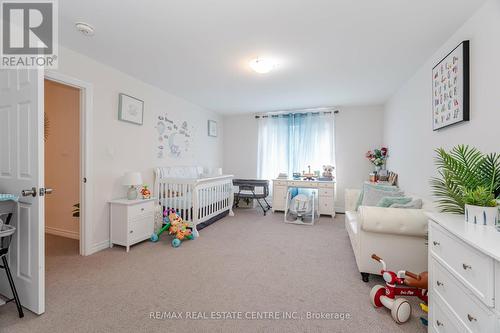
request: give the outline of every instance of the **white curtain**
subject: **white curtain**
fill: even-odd
[[[311,165],[311,171],[322,170],[322,166],[328,164],[335,165],[334,124],[334,114],[312,113],[296,113],[284,115],[262,117],[257,120],[259,124],[258,147],[258,177],[262,179],[274,179],[282,172],[287,174],[291,177],[294,172],[308,171],[308,166]]]

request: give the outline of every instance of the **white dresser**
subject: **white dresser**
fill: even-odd
[[[155,198],[150,199],[140,199],[136,200],[120,199],[110,201],[110,248],[115,244],[125,246],[128,253],[130,246],[150,238],[154,230],[154,210]]]
[[[460,215],[433,213],[428,213],[429,219],[429,328],[429,332],[474,332],[487,333],[500,332],[500,233],[495,228],[467,223],[464,222],[464,217]]]
[[[277,179],[273,179],[273,194],[272,211],[284,211],[285,209],[287,193],[288,189],[293,187],[300,188],[310,188],[318,190],[318,199],[319,213],[325,215],[329,215],[333,218],[335,215],[334,199],[335,200],[335,181],[315,181],[299,180]]]

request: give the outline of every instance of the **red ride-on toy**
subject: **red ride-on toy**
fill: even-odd
[[[411,287],[406,286],[404,282],[406,276],[419,280],[420,280],[420,276],[408,271],[398,271],[397,274],[391,271],[388,271],[385,262],[374,253],[371,257],[382,264],[382,269],[381,274],[386,283],[385,286],[379,285],[375,285],[370,292],[370,299],[373,306],[377,308],[383,306],[391,310],[392,318],[399,324],[407,322],[411,315],[411,306],[405,298],[394,298],[397,296],[415,296],[427,303],[428,298],[426,289]]]

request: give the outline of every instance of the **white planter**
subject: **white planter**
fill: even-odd
[[[465,204],[465,221],[469,223],[492,226],[495,227],[498,222],[499,216],[499,206],[493,207],[487,207],[471,205]]]

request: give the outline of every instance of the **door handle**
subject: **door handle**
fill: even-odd
[[[23,197],[32,196],[32,197],[36,197],[37,193],[37,191],[36,187],[33,187],[29,190],[22,190],[21,193]]]
[[[53,190],[54,189],[48,188],[40,188],[39,193],[40,196],[43,196],[47,194],[52,194]]]

